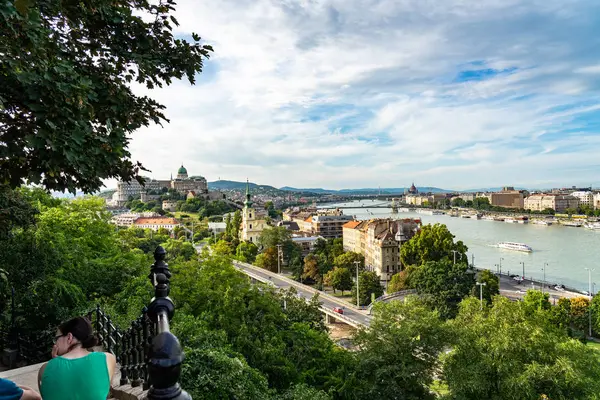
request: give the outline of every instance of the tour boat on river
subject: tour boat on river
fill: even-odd
[[[534,220],[533,223],[534,224],[546,226],[548,226],[552,225],[552,223],[551,221],[541,220]]]
[[[497,247],[509,250],[512,250],[526,252],[531,252],[534,250],[529,246],[527,245],[522,243],[508,242],[501,242],[497,244]]]
[[[590,222],[585,224],[584,227],[591,230],[596,230],[600,231],[600,222]]]

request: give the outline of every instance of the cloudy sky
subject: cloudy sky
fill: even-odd
[[[245,180],[277,186],[344,188],[371,187],[400,187],[411,184],[461,189],[507,185],[532,188],[571,185],[600,185],[600,0],[217,0],[213,1],[179,0],[176,16],[181,24],[176,35],[186,38],[194,31],[216,49],[195,86],[181,81],[166,89],[152,91],[152,96],[166,105],[171,124],[146,128],[134,134],[130,148],[134,159],[142,162],[156,178],[167,178],[183,161],[190,174],[205,176],[208,180]]]

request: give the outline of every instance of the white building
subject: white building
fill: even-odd
[[[134,223],[138,218],[143,217],[151,218],[154,217],[159,217],[160,215],[154,212],[143,212],[141,213],[124,213],[115,215],[112,219],[111,222],[118,226],[123,227],[130,227],[134,225]]]
[[[593,200],[594,208],[596,209],[600,209],[600,193],[597,193],[593,195]]]
[[[246,199],[242,213],[242,219],[241,240],[257,244],[262,232],[268,225],[265,219],[264,210],[258,211],[252,207],[251,195],[250,195],[248,183],[247,182],[246,193]]]
[[[176,219],[169,217],[141,217],[136,219],[134,223],[135,227],[143,229],[150,229],[157,232],[160,228],[164,228],[170,231],[172,231],[175,227],[180,225]]]
[[[209,222],[208,225],[208,229],[209,231],[217,234],[222,233],[226,231],[226,225],[228,225],[224,222]]]
[[[594,196],[593,192],[589,191],[578,191],[571,193],[571,195],[579,199],[579,205],[582,206],[594,207]]]

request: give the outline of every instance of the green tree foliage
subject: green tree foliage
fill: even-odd
[[[368,271],[364,271],[359,273],[359,304],[363,306],[369,305],[371,302],[372,293],[377,298],[383,295],[384,289],[381,285],[379,276],[374,272]],[[351,288],[351,295],[353,299],[354,304],[356,304],[357,295],[356,286],[356,281]]]
[[[526,294],[523,299],[523,308],[529,315],[533,315],[539,311],[546,311],[550,310],[551,306],[548,293],[543,293],[538,290],[528,290]]]
[[[159,3],[97,0],[92,3],[79,3],[75,6],[61,2],[48,3],[30,0],[17,2],[5,1],[0,6],[0,46],[3,56],[0,98],[0,183],[16,187],[26,182],[41,183],[48,189],[92,192],[101,188],[103,178],[117,178],[127,181],[137,177],[142,165],[131,161],[127,147],[130,134],[142,126],[168,121],[163,113],[164,106],[146,96],[135,96],[129,83],[134,81],[150,89],[171,84],[173,80],[185,77],[193,84],[211,50],[210,46],[200,45],[198,35],[192,34],[193,43],[173,36],[172,28],[179,23],[173,18],[174,3]]]
[[[336,268],[327,273],[324,278],[324,283],[327,285],[332,287],[335,293],[336,290],[342,290],[342,296],[345,290],[351,290],[353,281],[352,280],[352,274],[350,270],[346,268]]]
[[[278,250],[273,247],[268,247],[265,251],[261,253],[257,256],[254,264],[259,267],[266,269],[272,272],[278,272]]]
[[[188,261],[195,257],[197,253],[193,245],[189,242],[181,240],[169,239],[160,245],[166,250],[167,254],[168,261],[171,261],[181,257],[183,260]]]
[[[389,283],[387,289],[388,293],[392,293],[404,290],[412,289],[413,287],[410,280],[411,275],[417,267],[413,266],[408,266],[407,268],[393,275]]]
[[[377,303],[373,309],[374,317],[368,330],[361,330],[356,336],[354,341],[360,350],[357,354],[358,364],[353,372],[349,376],[342,398],[355,399],[431,399],[435,397],[429,390],[433,374],[439,367],[439,355],[448,343],[448,339],[444,325],[437,312],[431,310],[416,298],[409,296],[406,301],[396,301],[388,303]]]
[[[223,334],[232,351],[242,354],[250,367],[258,370],[267,377],[270,387],[282,391],[294,384],[305,383],[317,389],[328,389],[338,387],[343,383],[336,371],[346,364],[347,353],[335,346],[324,331],[316,327],[316,320],[322,320],[318,307],[318,299],[301,305],[301,299],[293,300],[290,295],[276,293],[267,286],[259,287],[253,285],[224,258],[212,257],[199,262],[194,261],[171,264],[173,273],[171,294],[179,309],[202,322],[203,328]],[[195,336],[187,333],[184,338],[188,337]],[[301,322],[295,318],[303,318]]]
[[[242,242],[237,246],[236,251],[235,258],[240,261],[250,263],[254,263],[256,259],[258,252],[258,248],[254,243],[248,242]]]
[[[216,255],[225,256],[232,256],[234,251],[231,243],[224,240],[219,240],[217,243],[212,246],[212,250]]]
[[[475,285],[474,271],[470,269],[466,263],[460,263],[454,264],[445,258],[443,261],[428,261],[421,266],[415,269],[410,278],[411,283],[420,295],[424,296],[431,305],[439,310],[441,316],[445,318],[453,318],[457,311],[459,303],[466,297],[471,294],[472,290]]]
[[[539,400],[544,394],[550,399],[583,399],[594,398],[600,391],[600,367],[596,356],[580,343],[569,338],[563,331],[550,325],[543,310],[530,316],[524,304],[496,296],[491,307],[479,311],[479,301],[473,298],[465,300],[456,319],[450,323],[454,340],[452,351],[447,354],[444,361],[443,373],[451,393],[450,398],[463,399],[510,399]]]
[[[335,257],[334,262],[334,266],[337,268],[345,268],[351,270],[355,270],[356,266],[355,262],[359,262],[359,271],[363,270],[365,265],[365,260],[363,255],[359,253],[353,252],[347,252],[342,254]]]
[[[316,282],[321,280],[321,277],[319,269],[317,257],[312,254],[308,254],[304,259],[304,270],[302,276],[303,279],[310,279]]]
[[[479,298],[481,293],[484,300],[489,304],[491,304],[493,296],[498,295],[499,293],[499,278],[489,270],[483,270],[478,272],[476,280],[481,283],[485,283],[481,290],[479,286],[473,286],[472,293],[473,297]]]
[[[298,280],[303,273],[303,261],[301,248],[291,240],[291,232],[284,227],[272,227],[264,229],[258,241],[261,246],[265,248],[265,252],[270,248],[274,248],[277,253],[276,245],[278,244],[282,245],[282,250],[284,263],[293,273]]]
[[[465,205],[465,201],[461,198],[458,197],[451,200],[451,205],[454,207],[464,207]]]
[[[456,257],[457,261],[466,261],[467,246],[461,241],[454,242],[454,237],[447,228],[446,225],[438,223],[434,225],[426,225],[410,239],[407,243],[402,245],[401,250],[401,257],[403,265],[420,265],[428,261],[453,260],[454,256],[452,250],[457,251]]]
[[[38,211],[20,191],[13,190],[5,185],[0,185],[0,239],[6,239],[9,233],[16,228],[26,228],[32,225],[35,221],[35,216]]]

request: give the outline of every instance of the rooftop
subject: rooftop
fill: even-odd
[[[177,225],[178,221],[174,218],[170,217],[140,217],[133,223],[136,225],[148,225],[146,224],[155,225]]]

